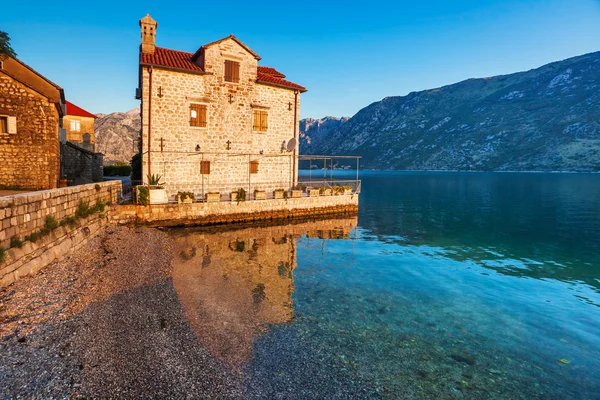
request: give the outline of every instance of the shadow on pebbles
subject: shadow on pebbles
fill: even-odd
[[[197,339],[190,327],[170,277],[172,251],[170,239],[165,233],[151,228],[107,227],[104,231],[67,258],[48,266],[33,277],[23,279],[6,288],[0,289],[0,397],[9,398],[88,397],[99,398],[129,397],[190,398],[243,398],[244,376],[210,354]]]

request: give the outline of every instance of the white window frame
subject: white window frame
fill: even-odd
[[[73,132],[79,132],[81,131],[80,120],[71,120],[70,123],[70,130]],[[75,128],[74,126],[75,123]]]

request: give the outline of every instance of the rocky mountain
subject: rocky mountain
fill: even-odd
[[[441,170],[532,170],[600,171],[600,51],[554,63],[525,72],[479,79],[472,79],[436,89],[411,93],[405,96],[387,97],[362,109],[353,117],[332,131],[314,137],[309,133],[311,124],[303,133],[312,139],[301,141],[301,154],[351,154],[364,156],[361,165],[367,168],[380,169]]]
[[[322,147],[327,139],[331,132],[339,128],[344,123],[350,119],[350,117],[345,117],[339,118],[329,116],[319,119],[307,118],[299,121],[299,140],[301,149],[312,147],[317,149]]]
[[[95,123],[95,129],[96,151],[100,152],[104,154],[104,164],[110,164],[118,161],[129,162],[137,150],[137,146],[141,127],[140,111],[138,107],[126,112],[116,112],[109,114],[97,114],[98,118]]]

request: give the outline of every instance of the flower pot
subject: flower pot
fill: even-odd
[[[291,197],[294,198],[301,198],[303,192],[300,190],[292,190],[291,193]]]
[[[238,195],[238,193],[236,192],[231,192],[230,195],[230,201],[233,202],[237,201]]]
[[[273,193],[275,199],[283,199],[284,197],[284,191],[282,190],[275,190]]]
[[[307,189],[307,194],[308,192],[309,197],[318,197],[319,195],[319,189]]]
[[[186,196],[186,198],[182,200],[181,198],[178,198],[178,203],[181,204],[189,204],[193,203],[193,200],[191,198],[187,198]]]
[[[266,200],[266,192],[261,190],[258,190],[254,192],[254,199],[257,200]]]
[[[220,193],[218,192],[214,192],[210,193],[206,193],[205,198],[206,196],[206,202],[211,203],[216,203],[220,202]]]
[[[167,194],[166,189],[162,188],[150,188],[149,193],[149,203],[152,204],[167,204],[168,202],[168,198]]]

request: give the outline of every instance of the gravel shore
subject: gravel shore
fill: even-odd
[[[155,229],[111,226],[66,259],[48,266],[35,276],[21,280],[7,288],[0,289],[0,396],[4,398],[59,398],[74,397],[113,398],[117,397],[190,398],[242,398],[244,379],[241,373],[215,358],[197,339],[190,327],[173,285],[171,276],[172,244],[167,234]]]

